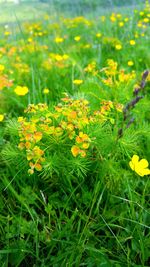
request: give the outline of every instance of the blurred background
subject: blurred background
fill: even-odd
[[[88,15],[92,15],[97,14],[97,15],[105,13],[110,10],[115,11],[118,9],[122,9],[122,7],[132,10],[136,8],[140,8],[143,4],[145,0],[87,0],[0,0],[0,23],[10,22],[16,20],[16,15],[19,20],[33,19],[37,18],[46,13],[51,14],[61,14],[68,16]]]

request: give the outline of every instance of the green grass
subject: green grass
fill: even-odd
[[[133,171],[129,165],[133,155],[138,155],[140,160],[145,159],[150,162],[150,129],[149,108],[150,104],[149,89],[150,81],[145,70],[150,69],[149,37],[149,27],[137,27],[141,16],[146,19],[148,11],[143,14],[143,5],[138,6],[139,11],[134,12],[127,7],[113,9],[119,14],[114,23],[110,20],[112,9],[105,10],[94,7],[90,10],[91,1],[86,1],[85,6],[69,10],[65,5],[62,13],[61,4],[54,1],[52,10],[49,3],[23,3],[19,5],[1,4],[0,15],[0,23],[9,25],[0,29],[0,151],[0,267],[24,267],[28,266],[43,267],[77,267],[81,266],[94,267],[148,267],[150,263],[150,204],[149,200],[150,182],[150,175],[140,176],[146,166],[146,160],[139,166],[137,162]],[[84,17],[75,17],[85,13],[88,9],[89,13]],[[130,45],[129,40],[135,40],[135,46]],[[56,42],[56,37],[63,38],[60,42]],[[100,16],[105,14],[106,18],[104,22]],[[115,45],[121,45],[121,49],[117,50]],[[127,61],[133,61],[133,65],[129,66]],[[25,95],[18,95],[19,90]],[[45,13],[50,15],[44,19]],[[124,21],[122,28],[119,23]],[[75,37],[81,37],[76,42]],[[96,36],[97,32],[103,36]],[[44,88],[48,90],[46,95]]]

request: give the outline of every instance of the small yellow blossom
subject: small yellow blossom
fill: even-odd
[[[150,173],[150,169],[148,169],[148,165],[149,165],[148,161],[145,159],[141,159],[139,162],[139,156],[137,155],[133,155],[133,156],[130,162],[129,163],[130,168],[134,171],[139,175],[143,177],[145,175],[149,175]]]
[[[0,122],[4,120],[4,115],[2,114],[0,114]]]
[[[33,42],[33,39],[31,37],[27,39],[29,43]]]
[[[131,46],[134,46],[136,44],[135,40],[130,40],[129,42]]]
[[[99,38],[103,35],[101,33],[97,33],[96,36],[98,38]]]
[[[10,31],[6,31],[5,30],[4,35],[7,36],[11,35],[11,32]]]
[[[143,21],[145,23],[149,23],[149,18],[144,18]]]
[[[47,88],[46,87],[43,91],[44,94],[48,94],[49,93],[49,89]]]
[[[54,39],[55,43],[61,43],[65,40],[61,37],[57,37]]]
[[[80,42],[81,37],[80,36],[76,36],[75,35],[74,40],[78,42],[79,40]]]
[[[83,83],[83,80],[81,80],[77,79],[73,81],[73,84],[79,85]]]
[[[71,151],[73,156],[76,157],[77,157],[80,152],[80,148],[78,146],[74,145],[73,147],[72,145]]]
[[[119,27],[123,27],[124,26],[124,22],[119,22]]]
[[[117,50],[121,50],[122,49],[122,45],[118,44],[115,46],[116,51]]]
[[[110,18],[111,22],[115,22],[116,21],[116,17],[113,15],[111,15]]]
[[[3,72],[4,68],[5,69],[4,65],[0,64],[0,72]]]
[[[142,23],[139,22],[137,25],[140,29],[142,27]]]
[[[123,20],[126,22],[130,21],[129,20],[129,18],[127,17]]]
[[[17,86],[14,90],[14,91],[17,95],[22,96],[26,95],[29,91],[27,87],[25,86]]]
[[[141,16],[145,15],[144,14],[144,12],[142,11],[138,14]]]
[[[120,19],[122,16],[119,12],[116,16],[116,17]]]
[[[128,66],[133,66],[134,64],[134,62],[130,60],[129,62],[128,60]]]

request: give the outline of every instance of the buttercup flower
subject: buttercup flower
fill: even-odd
[[[122,45],[118,44],[115,46],[116,50],[121,50],[122,49]]]
[[[0,64],[0,72],[3,72],[4,68],[5,69],[4,65]]]
[[[129,163],[130,168],[134,171],[139,175],[143,177],[145,175],[149,175],[150,173],[150,169],[148,169],[148,165],[149,165],[148,161],[145,159],[141,159],[139,162],[139,156],[137,155],[133,155],[133,156],[130,162]]]
[[[98,38],[99,38],[103,35],[101,33],[97,33],[96,36]]]
[[[79,80],[77,79],[73,81],[73,84],[79,85],[83,83],[83,80]]]
[[[136,44],[135,40],[130,40],[129,42],[131,46],[134,46]]]
[[[134,62],[130,60],[129,62],[128,60],[128,66],[133,66],[134,64]]]
[[[47,88],[46,87],[43,91],[44,94],[48,94],[49,93],[49,89]]]
[[[65,40],[61,37],[56,37],[54,41],[57,43],[61,43]]]
[[[4,115],[2,114],[0,114],[0,122],[4,120]]]
[[[14,91],[17,95],[22,96],[26,95],[29,91],[27,87],[25,86],[17,86],[14,90]]]
[[[74,40],[78,42],[79,40],[80,42],[81,37],[80,36],[76,36],[75,35]]]

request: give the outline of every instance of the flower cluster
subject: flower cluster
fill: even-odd
[[[91,125],[99,123],[102,123],[106,121],[110,121],[109,113],[114,108],[119,111],[123,110],[120,104],[115,104],[110,101],[102,101],[99,110],[95,111],[91,111],[89,103],[86,99],[74,99],[70,98],[66,93],[64,98],[62,98],[62,102],[55,106],[54,110],[51,112],[46,104],[40,104],[36,105],[32,104],[24,111],[31,116],[28,121],[27,118],[19,117],[18,119],[19,125],[20,123],[19,132],[20,142],[18,146],[20,150],[26,150],[27,159],[30,167],[29,172],[31,175],[34,171],[34,169],[41,171],[42,167],[45,162],[45,149],[46,151],[45,144],[47,144],[47,148],[51,141],[51,137],[55,139],[58,143],[62,141],[69,144],[70,151],[74,157],[80,156],[82,157],[86,157],[89,148],[92,141],[88,133]]]
[[[106,77],[107,78],[102,78],[102,82],[106,85],[110,87],[119,87],[121,83],[122,84],[125,83],[125,84],[129,83],[129,82],[134,80],[136,77],[135,71],[131,71],[130,73],[125,73],[125,70],[123,69],[118,69],[118,63],[111,59],[108,59],[107,62],[107,67],[101,70],[105,73]]]

